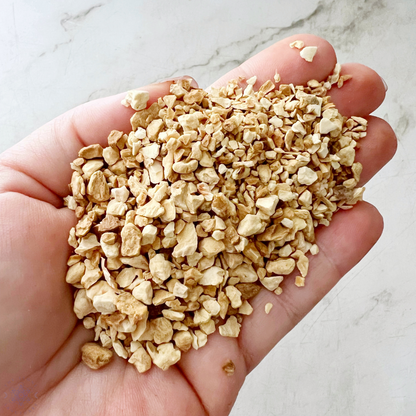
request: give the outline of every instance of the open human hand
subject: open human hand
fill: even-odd
[[[298,289],[289,276],[282,284],[284,290],[280,297],[263,289],[251,302],[255,312],[244,320],[239,338],[225,338],[216,333],[212,334],[206,347],[185,353],[179,363],[164,372],[156,367],[141,375],[134,367],[118,357],[97,373],[80,363],[80,346],[93,338],[93,333],[78,323],[72,309],[73,301],[71,290],[65,281],[66,263],[70,250],[67,240],[69,230],[76,222],[73,212],[63,207],[62,198],[67,195],[71,172],[70,164],[81,147],[96,143],[104,145],[111,129],[130,131],[129,121],[133,111],[120,105],[122,94],[84,104],[55,119],[0,156],[0,262],[1,266],[0,327],[0,415],[147,415],[225,415],[229,413],[245,377],[264,357],[368,251],[380,236],[383,226],[382,218],[376,209],[368,203],[360,202],[353,210],[337,212],[330,227],[318,229],[316,235],[320,253],[311,258],[307,286]],[[379,118],[368,115],[384,101],[385,89],[382,79],[372,70],[359,64],[344,64],[341,73],[354,76],[341,89],[333,88],[330,94],[341,114],[362,116],[368,119],[368,136],[360,142],[357,159],[364,167],[359,186],[365,183],[390,160],[396,149],[396,138],[388,124]],[[313,35],[295,35],[271,46],[221,78],[214,85],[220,85],[232,78],[258,76],[258,86],[278,72],[284,83],[303,84],[312,79],[325,80],[336,64],[335,52],[328,42]],[[319,48],[312,64],[300,58],[298,50],[289,48],[289,43],[298,39]],[[170,81],[142,87],[150,93],[150,103],[169,92]],[[230,377],[221,368],[230,359],[235,363],[235,373]],[[265,315],[263,305],[269,301],[275,305],[269,315]]]

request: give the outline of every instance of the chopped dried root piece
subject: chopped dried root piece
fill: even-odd
[[[318,48],[315,46],[307,46],[309,47],[304,47],[300,52],[300,56],[308,62],[312,62],[314,57],[316,53]]]
[[[148,371],[151,367],[152,361],[149,355],[143,347],[139,347],[131,356],[128,361],[135,366],[139,373],[142,373]]]
[[[280,74],[276,72],[274,76],[274,80],[276,84],[280,82],[281,80]]]
[[[221,335],[225,337],[238,337],[240,330],[241,326],[242,325],[237,322],[237,318],[234,316],[230,316],[224,325],[219,326],[219,330],[220,334]]]
[[[296,276],[295,281],[296,286],[301,287],[303,287],[305,284],[305,278],[301,276]]]
[[[290,42],[290,47],[293,48],[302,49],[304,46],[304,42],[300,40],[297,40],[295,41],[291,43]]]
[[[273,304],[271,303],[266,303],[265,306],[265,313],[268,314],[269,314],[272,308],[273,308]]]
[[[293,259],[289,258],[287,259],[279,259],[274,261],[270,261],[266,264],[266,268],[267,272],[279,275],[288,275],[294,270],[296,263]]]
[[[188,331],[179,331],[178,333],[177,331],[173,338],[177,347],[181,350],[185,352],[189,350],[191,348],[193,339],[191,333]]]
[[[333,85],[341,86],[350,76],[340,76],[341,67],[338,63],[326,81],[311,80],[304,86],[281,84],[279,73],[256,90],[257,78],[233,80],[225,87],[208,92],[191,87],[190,80],[183,79],[171,85],[169,95],[160,98],[147,108],[149,93],[142,91],[130,91],[123,103],[137,110],[131,119],[132,131],[126,133],[116,130],[110,131],[107,148],[94,143],[80,150],[77,159],[72,163],[71,194],[64,199],[66,206],[75,212],[78,222],[70,231],[68,242],[73,249],[67,265],[66,281],[75,287],[74,311],[86,329],[94,329],[96,343],[88,343],[82,349],[83,360],[92,368],[99,368],[111,359],[112,351],[135,366],[139,372],[146,372],[154,364],[164,371],[179,361],[182,352],[204,347],[217,326],[221,336],[238,337],[244,317],[254,312],[249,300],[263,288],[280,296],[283,279],[295,272],[296,286],[304,286],[309,267],[308,254],[315,255],[320,251],[315,243],[315,227],[329,224],[336,210],[349,208],[362,198],[363,188],[357,188],[363,167],[355,159],[357,144],[366,134],[367,120],[360,117],[343,118],[326,94]],[[290,46],[299,49],[302,57],[311,62],[317,47],[305,47],[301,41],[295,41]],[[234,372],[234,364],[230,361],[222,368],[228,375]],[[265,312],[269,314],[272,304],[267,302]]]
[[[147,342],[146,345],[148,352],[152,359],[153,363],[164,371],[165,371],[171,366],[175,364],[180,360],[181,354],[180,350],[174,348],[172,343],[161,344],[156,348],[151,342]]]
[[[147,103],[149,99],[149,93],[146,91],[134,90],[130,90],[132,91],[128,91],[124,100],[122,100],[121,104],[127,107],[130,107],[137,111],[145,109],[147,105]]]
[[[232,360],[230,360],[225,363],[222,368],[225,373],[227,376],[231,376],[234,374],[235,370],[235,365]]]
[[[258,294],[258,293],[261,289],[260,285],[249,283],[243,283],[241,284],[237,284],[236,287],[241,293],[243,299],[250,299]]]
[[[86,365],[92,369],[96,370],[108,364],[111,360],[113,356],[112,351],[99,345],[95,343],[90,342],[83,345],[81,349],[82,355],[82,360]]]

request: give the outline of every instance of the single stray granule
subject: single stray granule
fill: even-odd
[[[280,84],[278,89],[270,79],[254,91],[257,78],[231,80],[226,86],[207,91],[192,87],[189,80],[183,79],[171,84],[169,94],[148,105],[149,93],[142,91],[129,91],[123,104],[139,110],[131,118],[131,132],[113,130],[109,133],[107,147],[95,144],[82,148],[71,166],[73,170],[69,196],[65,198],[66,206],[75,211],[78,222],[70,231],[68,241],[73,250],[68,262],[66,281],[74,287],[74,312],[87,329],[94,329],[94,342],[82,346],[82,359],[90,368],[97,369],[108,363],[114,352],[134,365],[139,372],[148,371],[153,364],[164,370],[177,363],[185,351],[205,347],[209,335],[217,331],[224,337],[238,337],[244,316],[252,314],[251,299],[263,288],[280,296],[282,281],[296,274],[295,285],[304,286],[309,267],[309,257],[319,253],[314,230],[319,226],[328,226],[337,210],[350,208],[362,198],[364,188],[357,187],[363,166],[354,160],[357,144],[366,134],[367,121],[359,117],[343,117],[330,100],[327,90],[343,81],[339,65],[325,82],[311,80],[305,85]],[[223,367],[227,374],[234,372],[234,365],[231,361]],[[275,82],[281,82],[276,73]],[[270,302],[265,309],[270,312]]]
[[[111,360],[113,355],[112,351],[106,348],[102,347],[95,343],[90,342],[83,345],[81,349],[83,362],[91,368],[95,370],[100,368],[108,364]]]
[[[265,306],[265,313],[268,314],[269,314],[272,308],[273,308],[273,304],[271,303],[266,303]]]
[[[281,80],[280,74],[276,71],[274,76],[274,80],[277,85]]]
[[[235,370],[235,365],[232,360],[229,360],[222,368],[224,372],[225,372],[227,376],[232,376],[234,374]]]
[[[305,278],[301,276],[296,276],[295,281],[295,285],[299,287],[303,287],[305,284]]]
[[[300,52],[300,56],[308,62],[312,62],[314,57],[316,53],[318,48],[315,46],[306,46],[308,47],[304,47]]]
[[[304,46],[304,42],[300,40],[297,40],[295,41],[291,43],[290,42],[290,47],[293,48],[302,49]]]
[[[132,90],[127,93],[125,99],[120,103],[126,107],[130,107],[137,111],[145,109],[147,105],[147,103],[149,99],[149,93],[146,91],[136,90]]]

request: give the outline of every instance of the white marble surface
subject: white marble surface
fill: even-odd
[[[414,263],[416,244],[416,145],[414,140],[416,115],[415,68],[416,3],[412,0],[393,1],[385,0],[298,0],[283,2],[262,0],[202,1],[85,0],[59,1],[2,0],[0,10],[0,151],[5,150],[43,123],[78,104],[174,75],[192,75],[203,87],[242,61],[275,41],[294,33],[309,32],[325,37],[336,46],[340,62],[358,61],[376,69],[387,82],[389,89],[386,101],[376,113],[390,122],[397,132],[399,143],[397,155],[389,166],[368,184],[366,199],[377,206],[385,218],[385,231],[380,241],[367,257],[334,288],[306,319],[281,342],[248,378],[232,412],[232,416],[307,415],[372,415],[383,416],[416,414],[416,280]]]

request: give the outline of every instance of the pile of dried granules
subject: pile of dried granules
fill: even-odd
[[[71,195],[65,198],[66,205],[76,213],[79,222],[70,232],[69,243],[73,248],[66,280],[76,288],[74,311],[85,327],[95,330],[95,343],[86,343],[82,349],[83,361],[92,368],[99,368],[111,360],[114,351],[144,372],[151,368],[152,363],[164,370],[180,360],[182,352],[203,347],[217,326],[222,337],[238,337],[244,315],[252,314],[251,300],[263,287],[279,295],[283,291],[279,284],[296,269],[295,285],[304,286],[309,264],[308,255],[318,254],[314,229],[320,225],[328,226],[337,209],[348,209],[362,198],[363,188],[356,188],[363,166],[354,161],[357,141],[365,136],[367,121],[358,117],[344,118],[326,95],[332,84],[341,84],[350,77],[340,78],[338,65],[326,82],[309,81],[306,86],[281,85],[276,90],[273,82],[267,81],[255,92],[256,77],[231,81],[227,86],[209,92],[191,87],[189,80],[181,80],[171,85],[170,93],[147,107],[149,93],[142,91],[130,91],[123,102],[138,111],[131,118],[132,132],[111,131],[105,149],[97,144],[82,148],[72,166]]]

